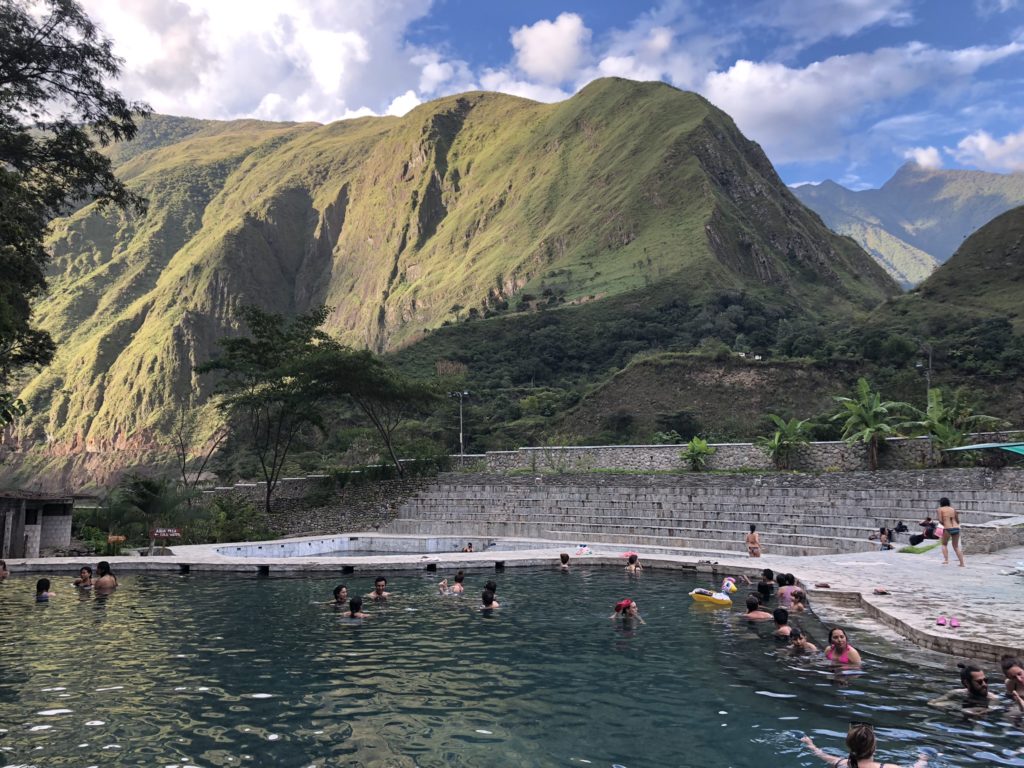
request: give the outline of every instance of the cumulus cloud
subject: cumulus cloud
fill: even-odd
[[[931,145],[927,147],[916,147],[906,150],[903,154],[904,158],[912,161],[921,168],[930,169],[938,169],[942,168],[943,164],[942,158],[939,150]]]
[[[389,105],[385,114],[396,116],[402,116],[421,103],[415,91],[410,89],[403,94],[395,98]]]
[[[584,60],[591,34],[580,16],[574,13],[562,13],[553,21],[541,20],[530,26],[524,26],[512,32],[511,41],[516,51],[516,64],[527,75],[548,84],[557,84],[573,79]]]
[[[1024,44],[1015,42],[1001,47],[976,47],[947,51],[916,43],[898,48],[885,48],[873,52],[830,57],[802,68],[793,68],[780,63],[739,60],[726,70],[709,74],[702,89],[709,99],[732,116],[743,131],[762,144],[775,162],[808,161],[831,159],[843,153],[847,128],[857,120],[889,101],[937,83],[948,87],[955,79],[967,77],[983,67],[1024,51]]]
[[[985,170],[999,172],[1015,172],[1024,171],[1024,130],[997,138],[982,130],[967,136],[959,142],[955,148],[949,151],[959,162]]]

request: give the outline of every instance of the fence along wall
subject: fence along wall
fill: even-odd
[[[566,472],[605,469],[640,471],[681,469],[685,465],[680,455],[685,445],[626,445],[620,446],[543,447],[524,447],[515,451],[489,452],[485,456],[488,471],[529,470]],[[869,469],[865,446],[834,441],[810,443],[797,449],[791,461],[793,469],[809,471],[856,471]],[[880,455],[880,469],[916,469],[940,466],[940,454],[933,446],[929,437],[889,439]],[[713,444],[717,451],[708,458],[707,470],[767,470],[775,469],[765,451],[752,443]],[[995,442],[1021,439],[1021,433],[980,433],[970,436],[970,442]]]

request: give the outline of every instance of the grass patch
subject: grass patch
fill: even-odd
[[[899,549],[898,552],[902,553],[917,554],[921,554],[932,550],[940,546],[940,541],[926,545],[910,546],[906,546]]]

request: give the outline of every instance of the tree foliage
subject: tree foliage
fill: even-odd
[[[794,418],[787,421],[774,414],[770,414],[769,419],[775,424],[776,428],[772,434],[767,436],[762,436],[756,439],[755,443],[765,451],[777,469],[783,470],[791,468],[793,454],[799,447],[808,443],[810,439],[810,428],[808,420],[799,420]]]
[[[702,471],[706,466],[709,459],[717,450],[714,446],[709,445],[705,439],[695,436],[689,442],[686,447],[681,453],[681,457],[689,466],[692,471]]]
[[[886,438],[898,435],[902,421],[901,416],[909,411],[911,407],[905,402],[883,401],[880,394],[873,390],[866,379],[860,378],[857,383],[854,397],[838,396],[834,398],[841,408],[830,420],[843,422],[843,439],[850,444],[863,443],[867,447],[868,463],[871,470],[878,469],[880,450]]]
[[[911,409],[914,419],[900,425],[902,429],[930,437],[933,449],[940,452],[964,445],[969,434],[981,430],[998,428],[1006,424],[1004,420],[991,416],[974,413],[962,390],[955,391],[949,403],[945,402],[941,389],[933,388],[928,390],[928,402],[925,410]],[[939,453],[942,463],[947,464],[949,454]]]
[[[5,387],[12,373],[23,365],[48,363],[55,349],[49,335],[31,325],[32,301],[45,290],[47,259],[44,241],[51,219],[90,199],[141,210],[145,203],[114,175],[109,159],[96,147],[131,138],[136,134],[135,119],[149,113],[145,105],[129,102],[105,83],[119,75],[121,61],[75,0],[0,0],[0,387]]]

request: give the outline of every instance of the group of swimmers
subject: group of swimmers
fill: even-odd
[[[95,578],[92,567],[84,566],[79,570],[79,576],[71,583],[75,588],[82,591],[93,590],[103,593],[108,593],[118,586],[118,581],[108,561],[100,561],[97,565]],[[40,603],[46,603],[58,595],[51,590],[51,581],[47,578],[39,578],[36,583],[35,602]],[[7,576],[6,563],[0,561],[3,572],[2,578]]]
[[[347,584],[338,584],[333,591],[333,599],[327,603],[337,609],[345,610],[345,618],[362,619],[369,618],[370,614],[363,612],[364,599],[380,602],[389,599],[394,593],[387,591],[387,578],[382,575],[375,578],[373,591],[363,596],[350,596]],[[494,580],[488,580],[481,595],[480,609],[487,612],[501,607],[496,598],[497,584]],[[457,596],[464,594],[464,571],[460,570],[454,576],[451,585],[445,578],[438,585],[439,594]]]

